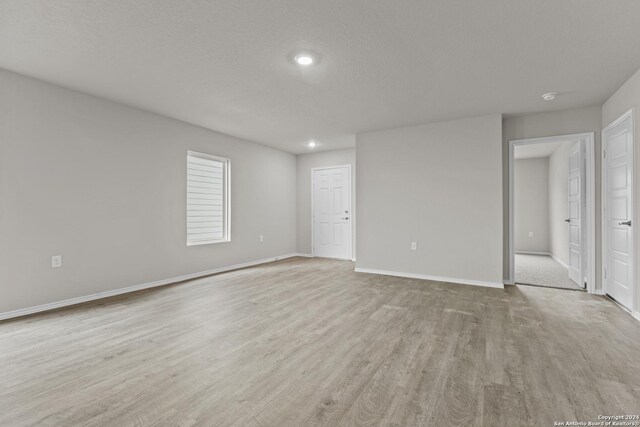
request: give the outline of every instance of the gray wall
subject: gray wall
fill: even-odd
[[[356,139],[358,227],[357,232],[357,267],[391,271],[502,283],[502,222],[501,115],[491,115],[480,117],[358,134]],[[410,251],[411,241],[418,241],[418,251]]]
[[[634,197],[636,208],[634,211],[633,223],[640,224],[638,221],[640,211],[637,207],[640,202],[640,160],[640,69],[617,91],[604,104],[602,108],[602,124],[603,128],[607,126],[631,108],[635,108],[635,114],[634,118],[635,128],[635,166]],[[635,257],[636,273],[636,294],[637,298],[635,311],[640,311],[640,291],[637,278],[640,277],[640,233],[635,233],[636,239],[635,245],[636,251]]]
[[[568,193],[569,151],[574,142],[561,143],[548,159],[549,167],[549,211],[548,216],[549,220],[550,250],[551,255],[568,265],[569,261],[569,229],[568,225],[565,221],[569,214],[568,205]]]
[[[0,70],[0,312],[4,312],[236,264],[296,252],[296,201],[296,159],[293,155],[143,111]],[[187,247],[185,214],[186,150],[193,150],[231,158],[232,226],[230,243]],[[51,269],[51,255],[63,255],[63,267]],[[259,242],[259,234],[266,236],[263,244]]]
[[[546,253],[550,252],[549,235],[549,172],[548,168],[549,158],[533,158],[529,159],[515,160],[514,165],[514,242],[516,252],[539,252]],[[533,232],[533,237],[529,237],[529,232]]]
[[[355,192],[356,186],[355,171],[355,149],[348,149],[344,150],[340,150],[306,154],[297,156],[297,252],[304,254],[312,254],[312,234],[311,211],[312,200],[311,187],[311,168],[345,165],[350,164],[352,168],[352,213],[351,211],[353,239],[352,240],[354,246],[353,253],[353,257],[356,257],[355,247],[356,227],[356,218],[355,207],[356,196]]]
[[[601,209],[600,204],[601,182],[600,174],[601,166],[601,158],[599,154],[601,150],[600,136],[602,127],[602,109],[599,105],[593,107],[511,117],[504,117],[502,130],[503,148],[502,158],[503,162],[503,214],[505,219],[504,224],[504,258],[503,267],[505,280],[509,278],[509,267],[508,244],[509,205],[508,182],[509,177],[508,166],[509,153],[508,148],[510,140],[562,135],[587,132],[595,132],[596,192],[596,230],[601,230]],[[600,233],[596,231],[596,288],[600,288],[601,266]]]

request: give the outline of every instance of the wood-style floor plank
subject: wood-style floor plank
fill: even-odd
[[[351,262],[295,258],[0,323],[0,426],[157,426],[317,426],[385,425],[390,426],[449,426],[553,425],[553,421],[589,421],[601,414],[640,414],[640,323],[605,298],[576,292],[520,286],[503,290],[356,273]]]

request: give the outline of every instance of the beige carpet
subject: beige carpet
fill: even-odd
[[[526,284],[574,290],[583,290],[579,287],[568,277],[568,270],[562,265],[549,256],[543,255],[515,254],[515,280],[517,284]]]

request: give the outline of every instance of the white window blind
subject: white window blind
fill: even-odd
[[[187,246],[225,242],[230,241],[229,206],[229,172],[230,168],[229,159],[188,151],[187,156]]]

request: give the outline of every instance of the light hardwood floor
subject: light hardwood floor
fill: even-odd
[[[227,426],[385,425],[402,426],[492,426],[553,425],[553,421],[594,420],[598,414],[640,414],[640,323],[605,298],[561,290],[531,287],[513,287],[503,290],[354,273],[352,263],[321,259],[291,259],[16,320],[0,323],[0,426],[47,425],[70,426],[222,425]]]

